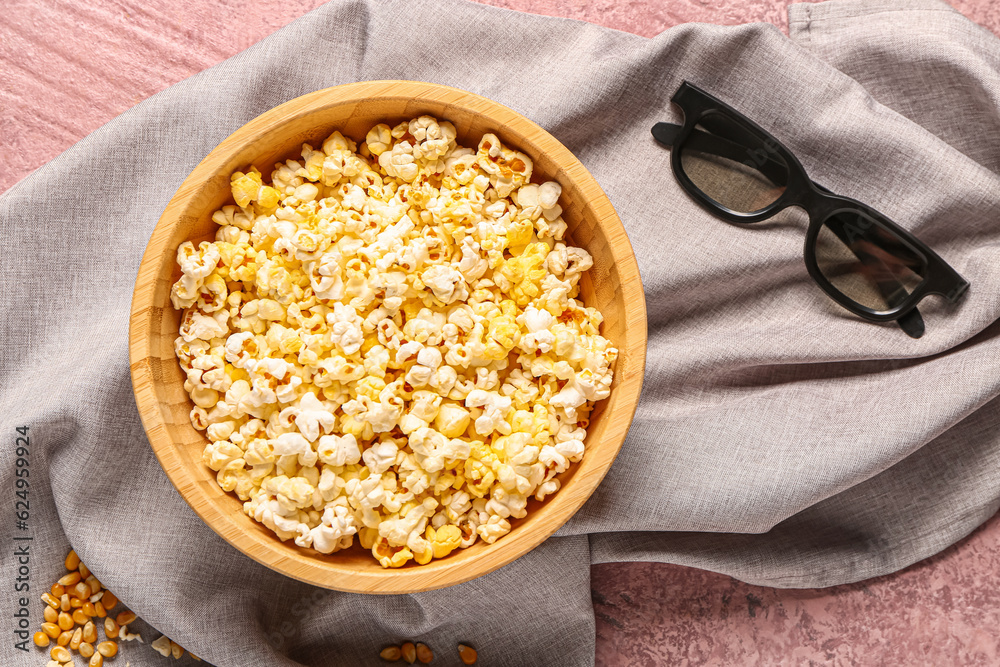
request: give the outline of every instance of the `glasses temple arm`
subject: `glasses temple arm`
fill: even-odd
[[[785,186],[787,182],[787,166],[772,158],[761,159],[757,156],[751,155],[748,148],[730,140],[695,129],[685,141],[685,145],[699,152],[719,156],[733,161],[747,164],[765,175],[777,186]],[[653,135],[656,140],[667,147],[671,147],[682,126],[668,123],[657,123],[653,128]]]

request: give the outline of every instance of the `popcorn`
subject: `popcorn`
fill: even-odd
[[[380,474],[385,472],[394,464],[399,450],[395,443],[391,441],[381,441],[365,450],[362,456],[365,465],[370,469],[373,474]]]
[[[228,312],[221,311],[210,314],[205,314],[193,309],[187,309],[184,314],[180,328],[180,334],[184,341],[189,343],[198,340],[208,341],[225,336],[229,330],[228,323]]]
[[[476,164],[489,176],[490,183],[495,189],[498,196],[502,198],[507,197],[513,190],[530,181],[533,165],[532,160],[522,153],[503,147],[498,138],[492,134],[485,134],[481,140],[478,148]]]
[[[212,313],[224,307],[228,294],[228,290],[225,279],[218,273],[214,273],[207,277],[202,285],[196,302],[199,310],[206,313]]]
[[[486,505],[486,510],[489,515],[505,518],[511,517],[518,518],[523,518],[527,513],[525,508],[527,501],[526,497],[517,493],[508,490],[502,481],[500,488],[495,489]]]
[[[219,441],[206,446],[203,455],[204,462],[214,471],[219,471],[232,461],[243,457],[243,452],[239,447],[228,441]]]
[[[538,204],[545,210],[553,210],[558,204],[558,200],[562,192],[562,188],[557,182],[549,181],[539,186],[538,197]]]
[[[449,153],[454,147],[454,142],[457,133],[455,128],[450,122],[443,122],[439,124],[435,118],[425,115],[410,121],[408,125],[408,131],[418,143],[414,146],[414,155],[420,158],[433,159],[442,157]]]
[[[393,145],[391,149],[382,153],[378,157],[378,163],[390,177],[397,178],[406,183],[413,182],[419,173],[419,166],[416,162],[413,152],[413,148],[409,143],[404,141]]]
[[[282,434],[275,439],[272,443],[273,447],[273,451],[276,456],[296,456],[298,464],[304,466],[311,466],[315,464],[317,459],[317,454],[312,448],[310,442],[299,433],[290,432]]]
[[[288,407],[281,411],[280,416],[283,424],[293,425],[310,443],[315,441],[319,438],[321,431],[325,432],[331,429],[335,422],[335,416],[316,396],[313,392],[306,392],[298,401],[298,405]]]
[[[407,372],[405,378],[406,382],[414,387],[423,387],[429,383],[443,360],[441,353],[437,348],[431,347],[425,347],[420,350],[416,357],[416,362]]]
[[[309,263],[307,273],[310,278],[310,284],[316,297],[320,299],[334,301],[344,298],[344,284],[341,264],[341,254],[335,249],[331,249],[322,254],[316,261]]]
[[[354,417],[374,433],[384,433],[392,430],[397,424],[402,414],[401,400],[391,401],[373,401],[367,397],[362,397],[362,399],[349,401],[342,406],[343,411],[348,415]]]
[[[511,528],[510,523],[504,518],[495,514],[491,514],[486,522],[478,526],[475,531],[483,540],[489,544],[493,544],[498,539],[509,532]]]
[[[392,546],[405,546],[415,552],[424,552],[431,546],[421,537],[428,520],[433,513],[438,504],[433,498],[425,498],[423,502],[411,507],[406,512],[401,512],[399,518],[384,520],[378,527],[380,537],[384,539]]]
[[[553,469],[557,474],[566,470],[570,463],[576,462],[582,459],[585,448],[582,440],[574,438],[558,442],[554,445],[545,445],[538,456],[538,460],[548,468]]]
[[[215,268],[220,257],[219,251],[215,244],[201,241],[196,251],[192,242],[188,241],[179,245],[177,253],[177,262],[184,276],[194,280],[201,280],[209,276]]]
[[[456,438],[465,433],[470,423],[470,415],[469,411],[457,404],[452,403],[443,404],[438,411],[434,422],[437,430],[446,437],[452,438]]]
[[[373,155],[378,156],[385,152],[390,146],[392,140],[389,127],[384,124],[379,124],[372,128],[366,137],[366,143],[370,151]]]
[[[334,311],[326,316],[327,322],[331,325],[330,336],[331,343],[340,347],[344,354],[349,356],[358,352],[364,340],[361,328],[361,320],[352,306],[338,303],[334,306]]]
[[[410,434],[408,440],[408,444],[414,455],[416,461],[422,469],[428,472],[440,472],[445,466],[446,457],[453,461],[458,457],[450,440],[442,434],[427,427],[422,427]]]
[[[587,251],[567,245],[558,182],[532,182],[533,161],[487,133],[474,150],[456,145],[456,127],[426,115],[393,126],[373,126],[359,152],[355,142],[336,131],[318,148],[303,144],[301,158],[276,164],[268,182],[254,167],[231,175],[232,203],[211,216],[219,226],[213,242],[182,242],[176,254],[182,277],[171,287],[171,303],[183,312],[175,349],[192,403],[191,422],[208,437],[202,456],[221,487],[242,499],[244,512],[283,539],[327,555],[351,546],[356,539],[385,567],[424,564],[482,540],[491,544],[511,530],[510,519],[526,517],[530,497],[540,501],[560,489],[559,475],[584,456],[587,418],[595,402],[609,396],[617,352],[600,334],[601,314],[578,301],[580,275],[594,264]]]
[[[320,461],[328,466],[341,467],[359,463],[362,457],[356,438],[350,434],[341,436],[335,435],[324,435],[319,439],[317,454]],[[324,468],[324,473],[329,469]]]
[[[426,539],[430,544],[434,558],[443,558],[461,545],[461,530],[456,526],[451,524],[447,524],[436,529],[432,527],[428,527],[426,533]]]
[[[277,204],[278,194],[275,189],[262,184],[262,178],[260,172],[253,167],[250,172],[246,174],[236,171],[231,178],[231,187],[233,196],[238,206],[245,209],[251,202],[259,202],[263,208],[272,208]]]
[[[433,293],[436,297],[447,305],[456,301],[463,301],[468,298],[469,292],[465,277],[459,269],[451,266],[436,265],[429,268],[421,274],[421,280]]]
[[[466,407],[483,408],[483,414],[475,420],[475,430],[480,435],[488,435],[495,431],[507,434],[512,430],[506,420],[506,414],[512,403],[509,397],[502,396],[494,392],[489,392],[478,388],[469,393],[465,400]]]
[[[352,536],[357,533],[358,527],[355,518],[348,508],[343,506],[332,506],[326,508],[323,514],[322,523],[310,530],[309,537],[312,547],[321,553],[328,554],[350,546],[353,542]],[[299,546],[310,546],[307,544]]]
[[[214,442],[226,440],[231,437],[235,429],[236,421],[226,421],[211,424],[206,431],[206,435],[210,441]]]

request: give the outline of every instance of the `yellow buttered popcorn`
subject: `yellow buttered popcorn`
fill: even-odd
[[[318,148],[303,144],[301,158],[276,164],[268,179],[254,166],[231,174],[233,201],[212,215],[218,228],[214,242],[184,242],[176,253],[182,276],[171,290],[172,304],[183,313],[175,349],[192,403],[191,422],[209,438],[203,457],[224,490],[237,494],[247,515],[299,546],[330,554],[358,543],[386,568],[425,564],[482,540],[492,543],[511,530],[511,521],[527,516],[530,502],[559,491],[559,475],[584,456],[587,419],[595,403],[609,396],[617,350],[599,333],[602,314],[578,301],[580,276],[594,264],[586,250],[567,245],[558,182],[532,183],[533,161],[489,133],[474,147],[458,146],[453,124],[422,116],[396,125],[376,124],[360,145],[336,131]]]

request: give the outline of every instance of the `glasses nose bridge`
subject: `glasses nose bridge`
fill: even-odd
[[[788,191],[793,195],[789,204],[802,208],[808,214],[811,223],[815,217],[822,219],[828,212],[830,200],[803,172],[792,172],[788,175],[790,181]],[[794,183],[790,182],[801,178],[805,183]]]
[[[803,170],[794,174],[791,178],[803,181],[795,184],[794,191],[796,195],[788,204],[802,207],[807,213],[811,222],[821,223],[838,211],[846,209],[853,209],[858,204],[849,199],[837,195],[811,180]]]

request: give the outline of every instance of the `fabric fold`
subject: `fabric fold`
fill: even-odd
[[[993,172],[1000,172],[1000,122],[996,111],[1000,104],[1000,59],[995,35],[983,27],[970,21],[948,5],[937,0],[889,0],[877,2],[843,1],[789,6],[789,33],[792,40],[857,81],[879,102],[903,115]],[[905,12],[909,20],[899,21],[900,12]],[[882,67],[885,62],[893,63],[892,67]]]

